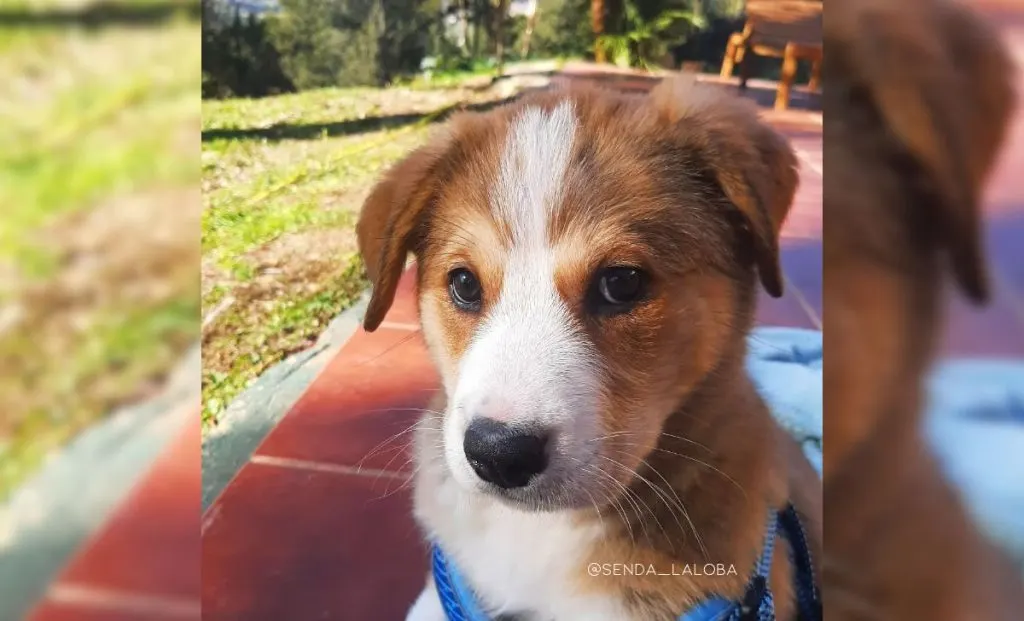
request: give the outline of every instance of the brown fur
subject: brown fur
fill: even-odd
[[[951,272],[961,290],[974,301],[984,301],[989,293],[980,234],[980,194],[1013,108],[1012,67],[994,32],[969,11],[941,0],[847,0],[830,4],[826,21],[825,158],[828,163],[824,200],[825,395],[825,484],[826,556],[823,581],[827,617],[839,620],[992,620],[1018,618],[1024,605],[1019,576],[975,527],[920,438],[921,382],[932,358],[941,323],[944,275]]]
[[[501,284],[503,259],[512,242],[510,230],[492,216],[487,195],[497,175],[501,148],[513,117],[528,105],[551,109],[567,96],[573,99],[580,125],[557,216],[548,226],[557,261],[556,285],[580,329],[598,351],[606,380],[602,392],[603,454],[610,464],[605,473],[629,488],[628,498],[610,488],[600,502],[618,510],[581,512],[580,520],[600,520],[609,527],[607,539],[591,553],[594,562],[651,564],[665,572],[674,564],[733,563],[738,573],[727,578],[589,577],[581,566],[580,587],[618,592],[643,619],[669,619],[711,592],[739,598],[761,547],[768,510],[793,501],[807,521],[815,554],[820,553],[820,483],[794,442],[778,429],[744,371],[745,338],[753,320],[757,276],[772,296],[783,293],[777,238],[797,187],[796,158],[785,141],[762,123],[747,103],[683,80],[667,82],[645,97],[589,89],[537,94],[489,113],[457,116],[438,140],[419,150],[389,173],[367,201],[358,232],[374,288],[365,328],[373,331],[388,310],[407,250],[419,259],[419,303],[427,343],[443,372],[454,367]],[[629,314],[595,318],[584,312],[582,299],[594,270],[606,264],[641,266],[651,277],[651,297]],[[472,267],[485,291],[482,314],[474,317],[452,310],[445,276],[453,266]],[[787,556],[778,553],[772,582],[781,619],[794,611]]]

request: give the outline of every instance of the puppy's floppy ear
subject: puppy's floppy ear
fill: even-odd
[[[450,142],[447,134],[439,134],[425,146],[421,147],[386,172],[365,201],[356,227],[359,246],[372,287],[372,293],[364,321],[364,328],[371,333],[378,327],[392,304],[408,253],[413,250],[417,232],[426,208],[437,190],[438,170],[445,160]]]
[[[1000,149],[1016,99],[1010,80],[1016,71],[996,32],[970,9],[942,0],[869,0],[831,5],[825,29],[826,47],[853,77],[855,85],[865,91],[886,128],[924,172],[928,184],[937,198],[934,215],[939,244],[947,251],[956,280],[971,301],[986,302],[989,292],[981,228],[980,200],[984,183]]]
[[[792,203],[798,185],[797,160],[787,140],[759,120],[755,109],[748,102],[723,92],[720,88],[700,84],[688,77],[678,76],[664,81],[651,91],[651,99],[659,118],[672,126],[672,138],[682,150],[689,152],[705,167],[726,197],[739,211],[755,245],[755,259],[761,283],[771,296],[780,297],[783,292],[783,279],[779,259],[779,234]]]

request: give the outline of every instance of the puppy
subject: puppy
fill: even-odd
[[[783,293],[777,239],[797,187],[796,159],[786,141],[760,122],[747,103],[680,77],[663,83],[647,95],[628,95],[589,88],[537,93],[490,112],[458,114],[438,135],[388,172],[366,201],[357,229],[373,288],[364,327],[374,331],[390,307],[408,252],[417,258],[418,300],[423,336],[443,381],[442,400],[424,414],[415,431],[415,515],[429,540],[449,555],[490,615],[542,621],[670,620],[712,596],[740,601],[766,543],[766,516],[792,504],[806,529],[811,557],[820,555],[820,482],[794,442],[777,427],[744,370],[745,339],[754,315],[758,281],[774,297]],[[780,537],[768,577],[779,620],[796,617],[796,605],[787,542]],[[411,609],[408,619],[434,621],[445,618],[432,581]]]
[[[823,589],[830,620],[1019,620],[1024,604],[1019,575],[978,531],[921,438],[922,382],[933,356],[940,327],[945,274],[950,273],[961,291],[977,303],[990,295],[982,244],[979,199],[986,176],[992,167],[1015,102],[1009,81],[1016,73],[996,34],[969,10],[941,0],[850,0],[830,4],[825,28],[826,66],[824,141],[828,171],[824,190],[825,420],[824,484],[826,533]]]

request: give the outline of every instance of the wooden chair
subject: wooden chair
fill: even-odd
[[[809,86],[813,91],[820,88],[823,47],[822,21],[823,0],[748,0],[746,9],[747,19],[742,32],[735,33],[730,37],[721,69],[721,77],[730,78],[737,63],[740,69],[740,86],[745,89],[749,74],[749,63],[742,62],[748,53],[766,57],[783,58],[782,69],[775,104],[775,110],[784,110],[788,107],[792,85],[794,81],[799,60],[810,60],[812,69]]]

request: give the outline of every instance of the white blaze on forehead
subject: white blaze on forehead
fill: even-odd
[[[565,101],[549,112],[535,107],[525,109],[513,123],[503,152],[498,180],[491,193],[492,213],[512,230],[512,242],[502,266],[502,284],[488,313],[480,325],[458,365],[451,411],[445,422],[446,452],[457,478],[470,484],[474,478],[462,453],[462,435],[472,418],[483,416],[521,425],[549,428],[557,431],[559,454],[551,468],[558,471],[557,461],[571,457],[560,466],[587,461],[585,453],[597,446],[591,441],[600,431],[598,416],[599,368],[592,344],[576,325],[570,309],[557,290],[555,256],[547,237],[547,223],[560,204],[563,184],[578,124],[571,102]]]
[[[502,286],[496,302],[473,339],[462,366],[461,387],[476,394],[465,393],[470,404],[482,400],[470,414],[552,423],[570,416],[583,403],[567,403],[592,390],[590,347],[574,326],[572,314],[555,286],[555,258],[547,238],[547,222],[559,205],[563,180],[567,170],[578,124],[571,101],[564,100],[549,112],[535,106],[524,109],[512,124],[502,156],[499,177],[492,194],[492,209],[512,231],[512,243],[503,266]],[[572,387],[556,386],[570,381]]]
[[[549,112],[537,107],[527,107],[513,122],[502,156],[498,179],[491,197],[495,215],[510,227],[515,243],[535,246],[545,242],[547,221],[557,208],[561,197],[561,189],[568,167],[578,124],[571,101],[565,100]]]

